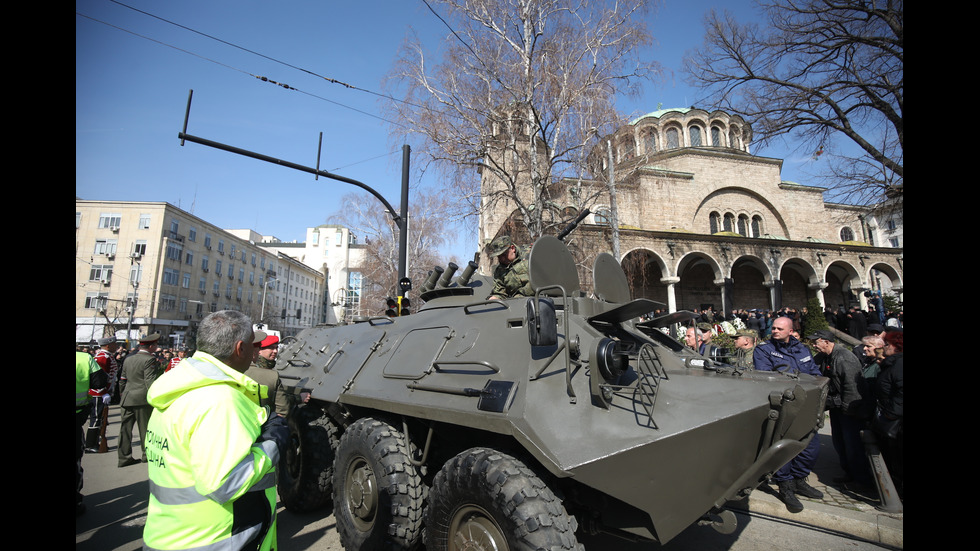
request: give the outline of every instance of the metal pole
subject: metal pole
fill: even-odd
[[[409,189],[410,148],[406,143],[403,147],[402,177],[401,198],[401,220],[398,222],[399,226],[399,257],[398,280],[407,277],[408,271],[407,245],[408,241],[408,211]],[[405,293],[400,291],[402,297]]]

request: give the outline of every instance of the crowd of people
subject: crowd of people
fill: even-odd
[[[829,378],[829,394],[826,406],[830,419],[832,442],[845,475],[834,480],[862,495],[872,495],[873,479],[860,434],[863,429],[873,431],[899,496],[904,499],[904,468],[903,453],[904,433],[903,322],[901,314],[886,317],[887,327],[875,322],[875,313],[855,308],[827,314],[828,325],[856,340],[857,344],[849,348],[832,330],[820,329],[805,331],[803,325],[806,309],[785,308],[777,312],[753,311],[733,311],[730,316],[720,316],[708,309],[698,312],[683,336],[684,343],[699,354],[739,368],[800,373]],[[779,487],[779,496],[791,512],[799,512],[804,508],[796,495],[819,499],[823,494],[805,482],[817,458],[819,443],[815,437],[807,448],[772,477]],[[727,334],[726,347],[718,346],[717,334]]]

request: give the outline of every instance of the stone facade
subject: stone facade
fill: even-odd
[[[673,109],[651,113],[632,122],[607,139],[610,147],[599,147],[593,157],[594,174],[609,174],[609,148],[613,151],[620,258],[630,280],[634,297],[645,297],[669,304],[669,311],[710,307],[716,309],[802,307],[813,296],[829,308],[867,303],[863,292],[874,289],[897,294],[901,301],[903,286],[903,249],[888,246],[896,242],[880,238],[871,246],[879,223],[863,208],[824,202],[824,189],[781,180],[782,161],[750,154],[751,129],[741,118],[718,111],[710,112],[694,109]],[[600,251],[612,251],[612,204],[606,181],[563,180],[556,187],[563,217],[570,219],[584,206],[592,211],[568,242],[580,262],[583,287],[590,285],[590,260]],[[488,240],[503,232],[514,232],[520,225],[503,201],[481,220],[481,236]],[[598,197],[592,204],[577,204],[581,197]],[[484,187],[499,185],[484,176]]]

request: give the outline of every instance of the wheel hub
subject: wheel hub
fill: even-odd
[[[500,528],[490,515],[483,509],[477,506],[469,505],[457,510],[452,517],[449,529],[450,542],[449,551],[508,551],[509,547]]]
[[[352,462],[348,470],[346,500],[348,508],[352,514],[353,519],[359,530],[366,531],[374,524],[377,508],[377,482],[373,471],[363,459],[359,458]]]

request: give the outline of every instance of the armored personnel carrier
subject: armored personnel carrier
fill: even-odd
[[[306,511],[331,503],[342,543],[347,551],[389,548],[464,549],[582,549],[578,534],[606,532],[630,538],[666,542],[697,521],[727,532],[735,528],[734,515],[722,507],[729,501],[741,499],[806,446],[822,417],[827,383],[808,375],[740,370],[711,363],[660,332],[658,326],[679,321],[684,313],[638,324],[638,319],[661,305],[646,299],[631,299],[625,275],[612,255],[601,254],[594,264],[595,289],[591,297],[581,291],[574,259],[560,240],[546,236],[535,242],[528,257],[533,298],[488,300],[493,281],[476,273],[473,262],[455,279],[456,266],[434,270],[419,294],[425,305],[414,316],[372,318],[360,324],[307,329],[280,352],[277,368],[289,392],[310,392],[311,399],[291,412],[292,445],[280,470],[280,496],[289,510]]]

